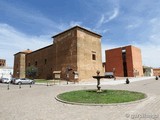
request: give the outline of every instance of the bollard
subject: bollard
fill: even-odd
[[[129,84],[130,82],[128,78],[126,80],[126,84]]]
[[[67,80],[67,86],[68,84],[68,78]]]
[[[21,84],[19,84],[19,89],[21,89]]]
[[[7,89],[8,91],[9,89],[9,84],[8,82]]]
[[[55,78],[54,80],[54,86],[55,84]]]
[[[74,85],[76,83],[74,78]]]
[[[157,75],[155,79],[158,80],[158,76]]]
[[[47,82],[47,87],[48,85],[48,80]]]
[[[30,87],[31,89],[31,84],[33,83],[30,83]]]

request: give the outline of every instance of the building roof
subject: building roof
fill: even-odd
[[[0,59],[0,61],[7,61],[4,59]]]
[[[153,70],[160,70],[160,68],[153,68]]]
[[[21,51],[13,55],[21,54],[19,53],[26,54],[33,52],[29,49],[23,51]]]
[[[91,31],[79,26],[75,26],[71,28],[56,35],[52,36],[52,38],[54,38],[69,31],[75,29],[75,28],[80,29],[81,29],[88,32],[93,34],[99,37],[103,37],[101,35]]]
[[[20,52],[26,53],[30,53],[33,52],[29,49],[25,50]]]
[[[45,49],[52,46],[54,44],[50,44],[52,45],[49,45],[45,47],[39,49],[29,53],[30,54],[31,54],[38,51]]]
[[[143,66],[144,69],[148,68],[151,69],[153,68],[148,66]]]
[[[113,48],[105,50],[106,51],[108,51],[121,48],[121,49],[124,48],[128,47],[132,47],[136,48],[140,50],[141,49],[132,45],[127,45],[125,46],[124,46]]]
[[[0,69],[13,69],[13,67],[4,66],[0,66]]]

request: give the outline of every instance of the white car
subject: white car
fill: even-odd
[[[34,84],[34,80],[33,80],[26,78],[22,78],[14,80],[14,84]]]
[[[11,81],[11,79],[7,78],[1,78],[2,83],[10,83]]]

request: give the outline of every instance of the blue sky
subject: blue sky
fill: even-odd
[[[6,59],[9,66],[13,66],[14,54],[20,51],[27,49],[35,50],[39,48],[43,47],[52,43],[51,35],[52,36],[67,29],[76,25],[79,25],[102,35],[102,49],[103,61],[105,61],[104,56],[104,50],[117,47],[128,45],[133,45],[141,48],[143,65],[155,67],[160,67],[160,54],[159,56],[160,50],[160,1],[158,0],[0,0],[0,58]]]

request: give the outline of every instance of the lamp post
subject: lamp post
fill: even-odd
[[[134,77],[136,77],[136,73],[137,71],[134,67],[133,71]]]
[[[8,82],[7,90],[9,90],[9,88],[10,82]]]
[[[69,79],[69,72],[72,71],[72,68],[70,68],[69,64],[66,69],[66,73],[67,83],[68,85]]]
[[[96,73],[97,73],[97,92],[101,92],[100,81],[100,76],[99,78],[100,71],[98,69]]]
[[[113,72],[114,80],[116,80],[115,73],[115,68],[113,68]]]

